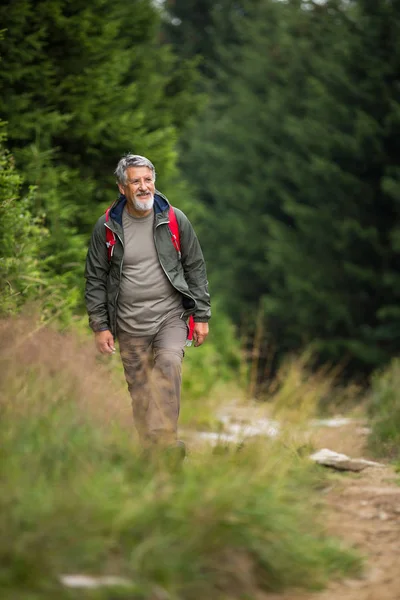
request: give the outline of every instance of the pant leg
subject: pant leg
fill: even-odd
[[[177,438],[177,430],[180,405],[182,370],[182,363],[187,335],[187,324],[177,315],[173,315],[164,322],[155,336],[152,342],[154,361],[152,376],[153,401],[157,402],[157,409],[154,413],[154,418],[151,423],[151,435],[156,438],[163,445],[169,445],[175,443]]]
[[[151,345],[153,337],[134,338],[130,335],[120,331],[118,335],[119,348],[129,392],[132,400],[132,408],[134,424],[138,433],[140,444],[146,446],[151,444],[150,428],[151,404],[152,391],[151,389],[150,374],[152,366],[152,349]]]
[[[134,423],[138,433],[140,441],[143,446],[159,445],[165,446],[175,444],[177,437],[177,427],[180,405],[180,400],[182,369],[182,363],[187,335],[187,328],[186,323],[176,315],[165,320],[156,335],[147,337],[136,338],[122,332],[118,333],[120,351],[128,387],[131,397]]]

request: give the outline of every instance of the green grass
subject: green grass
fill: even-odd
[[[400,360],[396,359],[384,370],[376,373],[372,380],[369,407],[369,412],[371,428],[371,433],[369,439],[369,445],[376,455],[390,457],[394,459],[400,459]]]
[[[293,451],[276,442],[265,440],[246,445],[241,450],[214,455],[211,448],[192,453],[181,471],[172,472],[162,464],[149,464],[143,461],[131,436],[130,414],[120,413],[118,394],[107,388],[107,373],[91,356],[87,348],[69,337],[46,331],[30,337],[15,326],[2,329],[0,367],[3,375],[0,385],[0,436],[2,440],[0,463],[0,597],[5,600],[94,598],[198,600],[202,598],[251,598],[257,589],[278,590],[292,586],[319,587],[330,577],[357,572],[360,560],[325,535],[319,505],[320,471]],[[67,590],[59,584],[59,575],[70,573],[122,575],[132,581],[132,588],[91,592]],[[26,340],[13,350],[11,339]]]

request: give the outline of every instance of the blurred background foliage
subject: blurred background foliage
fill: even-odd
[[[158,186],[195,224],[205,253],[215,305],[211,355],[231,364],[240,338],[247,349],[256,342],[261,374],[267,361],[277,364],[287,354],[311,347],[318,362],[341,363],[349,376],[366,375],[398,354],[400,342],[400,274],[399,267],[400,135],[400,4],[367,0],[288,1],[260,0],[168,0],[164,2],[107,0],[5,0],[0,8],[3,30],[0,42],[0,117],[4,121],[1,154],[1,314],[18,311],[26,299],[45,301],[45,315],[57,315],[67,323],[83,313],[83,270],[86,248],[92,225],[117,194],[112,170],[122,154],[129,151],[146,155],[157,165]]]

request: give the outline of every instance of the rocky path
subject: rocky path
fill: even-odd
[[[316,593],[302,593],[290,592],[279,595],[268,595],[264,600],[400,600],[400,492],[399,477],[389,465],[383,468],[368,468],[358,474],[339,474],[333,478],[324,495],[326,506],[326,526],[329,533],[343,540],[347,546],[353,547],[366,557],[364,572],[360,578],[331,582],[326,590]],[[347,426],[329,432],[321,430],[320,435],[327,447],[356,456],[362,456],[369,458],[365,450],[360,427]]]
[[[261,594],[257,600],[400,600],[400,474],[396,474],[392,466],[387,465],[380,468],[367,468],[359,473],[341,472],[333,471],[323,495],[326,529],[328,533],[342,540],[347,547],[353,548],[365,558],[363,574],[358,578],[331,582],[325,590],[317,593],[289,591],[283,594]],[[313,423],[313,444],[316,449],[327,448],[353,457],[374,460],[368,453],[366,446],[366,438],[368,431],[364,418],[358,419],[332,419],[325,422]],[[249,406],[244,409],[233,408],[232,412],[226,411],[222,419],[226,427],[226,441],[235,441],[239,429],[250,435],[276,435],[280,429],[277,424],[268,420],[253,407],[249,420]]]

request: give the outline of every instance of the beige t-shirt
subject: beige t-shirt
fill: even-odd
[[[131,216],[125,207],[123,214],[124,244],[124,255],[122,267],[120,290],[118,298],[117,313],[117,324],[119,329],[134,336],[145,336],[155,334],[163,321],[174,313],[181,314],[182,310],[182,295],[175,290],[169,281],[160,264],[155,247],[153,227],[154,221],[154,212],[143,218]]]

